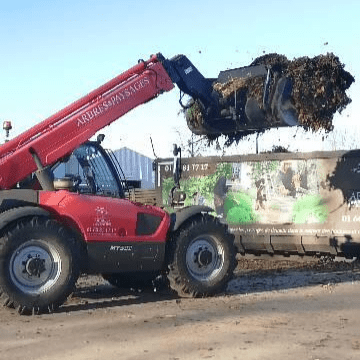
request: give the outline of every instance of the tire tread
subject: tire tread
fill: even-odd
[[[228,233],[226,225],[222,224],[215,218],[206,214],[192,218],[186,225],[175,232],[170,240],[168,251],[168,280],[171,288],[181,297],[205,297],[223,291],[233,274],[236,264],[235,254],[236,254],[232,235]],[[218,232],[223,237],[224,244],[227,248],[225,252],[229,258],[228,268],[216,285],[207,288],[193,281],[182,271],[179,257],[177,255],[179,252],[183,239],[187,239],[191,234],[199,229],[199,227],[209,228],[213,231]]]
[[[80,246],[74,237],[70,235],[63,225],[55,220],[45,217],[36,216],[21,219],[7,227],[0,240],[0,299],[2,304],[6,307],[11,307],[16,309],[19,314],[36,314],[52,312],[62,304],[74,289],[80,270]],[[71,254],[70,264],[71,268],[70,272],[66,277],[59,295],[55,298],[49,297],[49,301],[37,303],[36,299],[30,300],[24,295],[19,294],[19,291],[15,291],[10,283],[5,272],[7,253],[12,250],[11,242],[18,232],[23,230],[25,227],[29,227],[29,231],[43,228],[51,233],[56,235],[61,246],[68,247]]]

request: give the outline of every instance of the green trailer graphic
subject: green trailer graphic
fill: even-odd
[[[183,178],[180,183],[182,191],[187,194],[185,205],[201,204],[213,207],[219,217],[224,217],[229,224],[250,224],[254,223],[271,224],[290,224],[325,223],[329,215],[329,211],[326,190],[327,173],[320,159],[300,160],[289,159],[285,160],[275,160],[239,162],[216,162],[214,172],[209,174],[190,176],[186,176],[186,159],[184,165]],[[166,200],[166,196],[173,185],[172,177],[162,179],[163,200]]]

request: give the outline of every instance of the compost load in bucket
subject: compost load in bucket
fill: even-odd
[[[290,61],[283,55],[273,53],[258,57],[247,67],[222,72],[228,76],[224,82],[224,74],[220,73],[219,78],[213,82],[214,98],[218,104],[215,111],[204,108],[198,100],[193,101],[186,113],[187,122],[190,129],[199,134],[208,135],[213,138],[222,134],[232,137],[262,131],[268,128],[286,126],[300,126],[314,131],[323,130],[330,131],[333,127],[332,121],[335,113],[340,112],[352,101],[346,93],[346,91],[354,81],[354,77],[348,72],[344,68],[338,57],[331,53],[310,58],[305,56]],[[255,75],[236,77],[240,69],[246,74],[251,74],[254,68],[259,72]]]

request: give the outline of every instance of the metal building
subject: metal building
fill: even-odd
[[[153,169],[153,161],[152,159],[130,149],[126,147],[113,151],[115,156],[121,166],[127,180],[134,180],[141,181],[141,188],[146,189],[150,189],[154,188],[155,180],[155,175]]]

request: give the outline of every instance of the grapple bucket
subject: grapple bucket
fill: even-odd
[[[284,55],[270,54],[258,58],[249,66],[220,72],[218,79],[206,79],[211,85],[211,90],[206,98],[202,96],[193,96],[188,108],[185,113],[188,126],[194,134],[218,136],[222,134],[247,134],[265,130],[270,128],[300,126],[314,130],[323,129],[332,130],[332,118],[336,111],[341,112],[352,100],[344,93],[354,81],[354,77],[344,70],[344,66],[335,55],[330,53],[312,58],[303,57],[289,61]]]
[[[272,72],[268,67],[261,65],[222,71],[212,85],[214,89],[212,96],[213,102],[207,106],[198,99],[192,102],[186,114],[187,123],[192,132],[199,135],[216,135],[247,131],[261,130],[273,127],[290,126],[295,126],[299,125],[297,112],[291,100],[292,84],[291,79]]]

